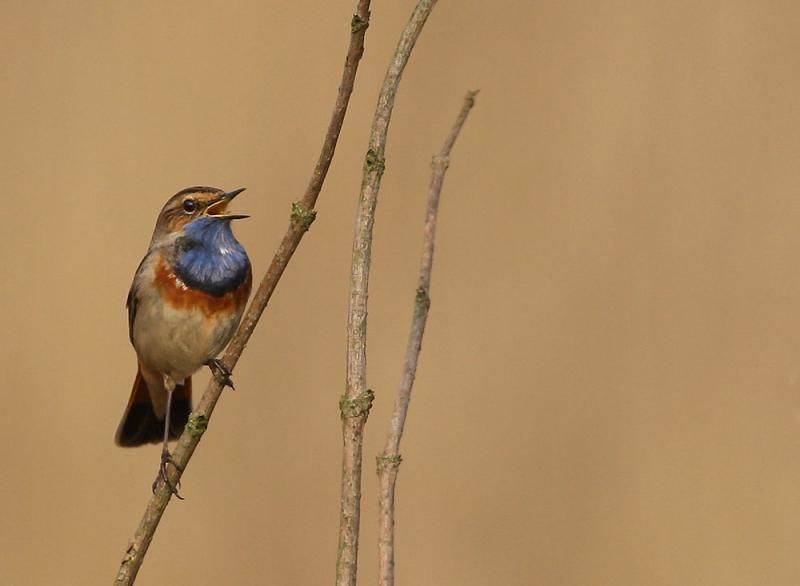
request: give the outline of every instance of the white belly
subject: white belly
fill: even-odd
[[[241,317],[241,312],[218,317],[212,320],[206,318],[200,309],[175,309],[156,297],[142,295],[138,301],[133,331],[133,343],[142,362],[150,369],[161,374],[167,374],[174,380],[179,381],[191,375],[210,359],[218,355],[230,339]]]

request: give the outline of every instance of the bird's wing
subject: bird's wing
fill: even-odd
[[[126,306],[128,313],[129,337],[131,343],[133,346],[133,329],[138,302],[139,277],[143,266],[149,255],[145,255],[139,264],[136,271],[130,288],[128,294],[126,302]]]

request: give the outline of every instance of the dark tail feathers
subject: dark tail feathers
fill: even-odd
[[[115,444],[124,447],[133,447],[151,443],[158,443],[163,441],[164,427],[164,421],[157,418],[152,405],[146,383],[138,370],[137,375],[134,383],[129,402],[115,435]],[[169,439],[176,439],[182,432],[188,420],[191,410],[191,376],[182,384],[177,386],[172,396]]]

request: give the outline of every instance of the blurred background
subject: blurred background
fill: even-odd
[[[367,427],[360,574],[365,585],[376,578],[376,456],[382,446],[400,371],[415,291],[430,157],[439,149],[468,89],[480,88],[479,100],[454,150],[443,196],[432,290],[432,308],[403,447],[398,489],[397,584],[791,585],[800,583],[800,334],[799,9],[794,2],[600,2],[439,2],[413,56],[397,98],[377,219],[370,297],[369,384],[378,396]],[[110,584],[150,494],[160,448],[115,448],[112,438],[136,373],[123,301],[166,198],[190,184],[248,188],[235,207],[253,216],[235,227],[261,276],[287,225],[291,202],[302,196],[328,121],[348,40],[353,2],[6,2],[0,19],[3,131],[0,148],[3,219],[0,358],[5,380],[0,413],[0,582],[7,585]],[[352,229],[371,115],[386,66],[414,2],[376,0],[355,92],[316,222],[302,243],[234,374],[238,391],[225,393],[183,481],[184,501],[170,504],[139,577],[139,584],[316,584],[333,582],[337,540],[340,458],[338,399],[344,388],[345,329]],[[209,375],[202,371],[195,384],[202,392]]]

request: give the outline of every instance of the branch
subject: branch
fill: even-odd
[[[303,198],[292,205],[289,227],[281,242],[267,271],[262,280],[240,325],[221,360],[224,366],[232,371],[240,357],[291,258],[316,215],[314,208],[332,160],[353,88],[357,70],[364,48],[364,40],[369,21],[370,0],[359,0],[356,12],[352,19],[350,41],[337,97],[322,149]],[[161,481],[147,505],[145,512],[127,549],[114,582],[115,586],[133,584],[164,511],[172,496],[172,491]],[[206,428],[223,388],[214,376],[209,383],[179,440],[173,454],[176,466],[170,468],[170,479],[173,485],[177,485]]]
[[[441,150],[432,160],[433,171],[429,187],[422,257],[414,309],[401,381],[396,397],[389,431],[383,453],[377,457],[377,470],[379,478],[379,586],[394,586],[394,505],[395,487],[399,466],[402,460],[399,450],[410,400],[430,304],[429,296],[439,202],[445,174],[449,165],[450,152],[469,113],[475,102],[476,90],[468,93],[458,117]]]
[[[396,94],[402,74],[424,25],[437,0],[419,0],[403,32],[385,77],[374,115],[363,172],[363,177],[357,215],[353,247],[347,333],[347,358],[346,391],[340,402],[342,422],[343,446],[339,535],[336,577],[336,586],[355,586],[357,577],[357,563],[360,517],[361,479],[363,433],[374,395],[366,386],[367,301],[373,227],[378,194],[385,165],[385,145]]]

